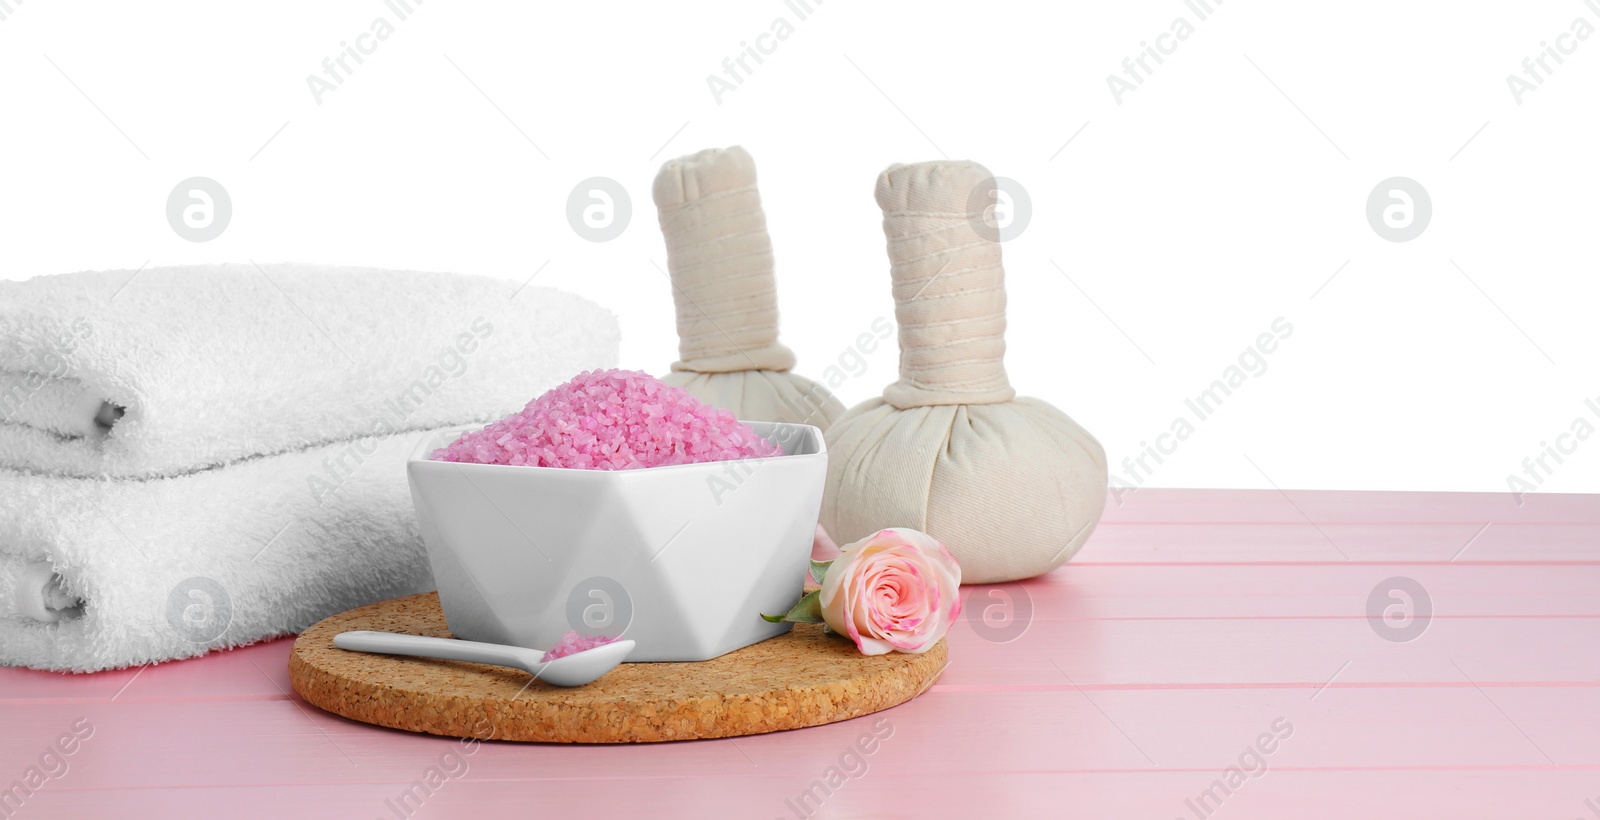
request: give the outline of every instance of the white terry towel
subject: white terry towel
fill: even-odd
[[[432,580],[407,491],[404,460],[426,433],[408,433],[254,459],[186,476],[145,480],[112,480],[38,476],[0,469],[0,496],[9,500],[0,522],[0,664],[85,672],[186,657],[302,630],[324,617],[371,601],[432,589]]]
[[[303,265],[247,263],[65,274],[0,285],[0,466],[38,473],[83,476],[147,477],[187,473],[258,455],[294,451],[363,436],[485,422],[514,411],[545,390],[583,370],[615,365],[619,341],[617,321],[608,310],[576,295],[508,280],[450,274]]]

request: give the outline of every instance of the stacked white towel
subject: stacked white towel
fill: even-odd
[[[322,617],[364,602],[432,588],[406,489],[403,463],[420,438],[433,431],[500,418],[581,370],[615,366],[620,336],[613,314],[572,294],[483,277],[314,266],[245,264],[69,274],[0,285],[0,663],[85,672],[195,655],[302,629]]]

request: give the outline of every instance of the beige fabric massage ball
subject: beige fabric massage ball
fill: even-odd
[[[821,523],[841,545],[893,525],[919,528],[943,542],[961,562],[963,583],[994,583],[1044,574],[1072,557],[1092,533],[1106,502],[1107,470],[1104,451],[1096,439],[1064,413],[1044,401],[1016,397],[1003,367],[1006,296],[999,244],[983,226],[993,203],[994,177],[974,162],[941,161],[890,167],[877,178],[876,199],[883,211],[899,331],[900,374],[881,396],[853,407],[826,432],[830,460]]]
[[[709,149],[664,163],[654,182],[653,195],[666,245],[676,311],[680,357],[662,381],[682,387],[705,402],[731,410],[739,419],[812,424],[826,430],[845,409],[825,386],[790,371],[796,363],[793,352],[778,342],[778,315],[772,247],[758,193],[754,161],[741,146],[724,149]]]

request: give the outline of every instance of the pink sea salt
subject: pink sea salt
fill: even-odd
[[[530,402],[523,410],[460,438],[432,454],[433,460],[472,463],[606,470],[618,470],[775,456],[783,451],[723,409],[703,403],[679,387],[670,386],[643,372],[618,370],[587,371]]]
[[[563,636],[555,647],[547,651],[541,658],[541,662],[546,663],[555,659],[568,656],[616,641],[618,637],[602,636],[593,636],[589,637],[581,636],[575,631],[568,630]]]

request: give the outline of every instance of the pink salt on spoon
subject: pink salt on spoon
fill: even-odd
[[[619,636],[581,636],[575,631],[569,630],[562,637],[556,646],[545,652],[541,660],[547,663],[557,659],[569,656],[615,642]]]

